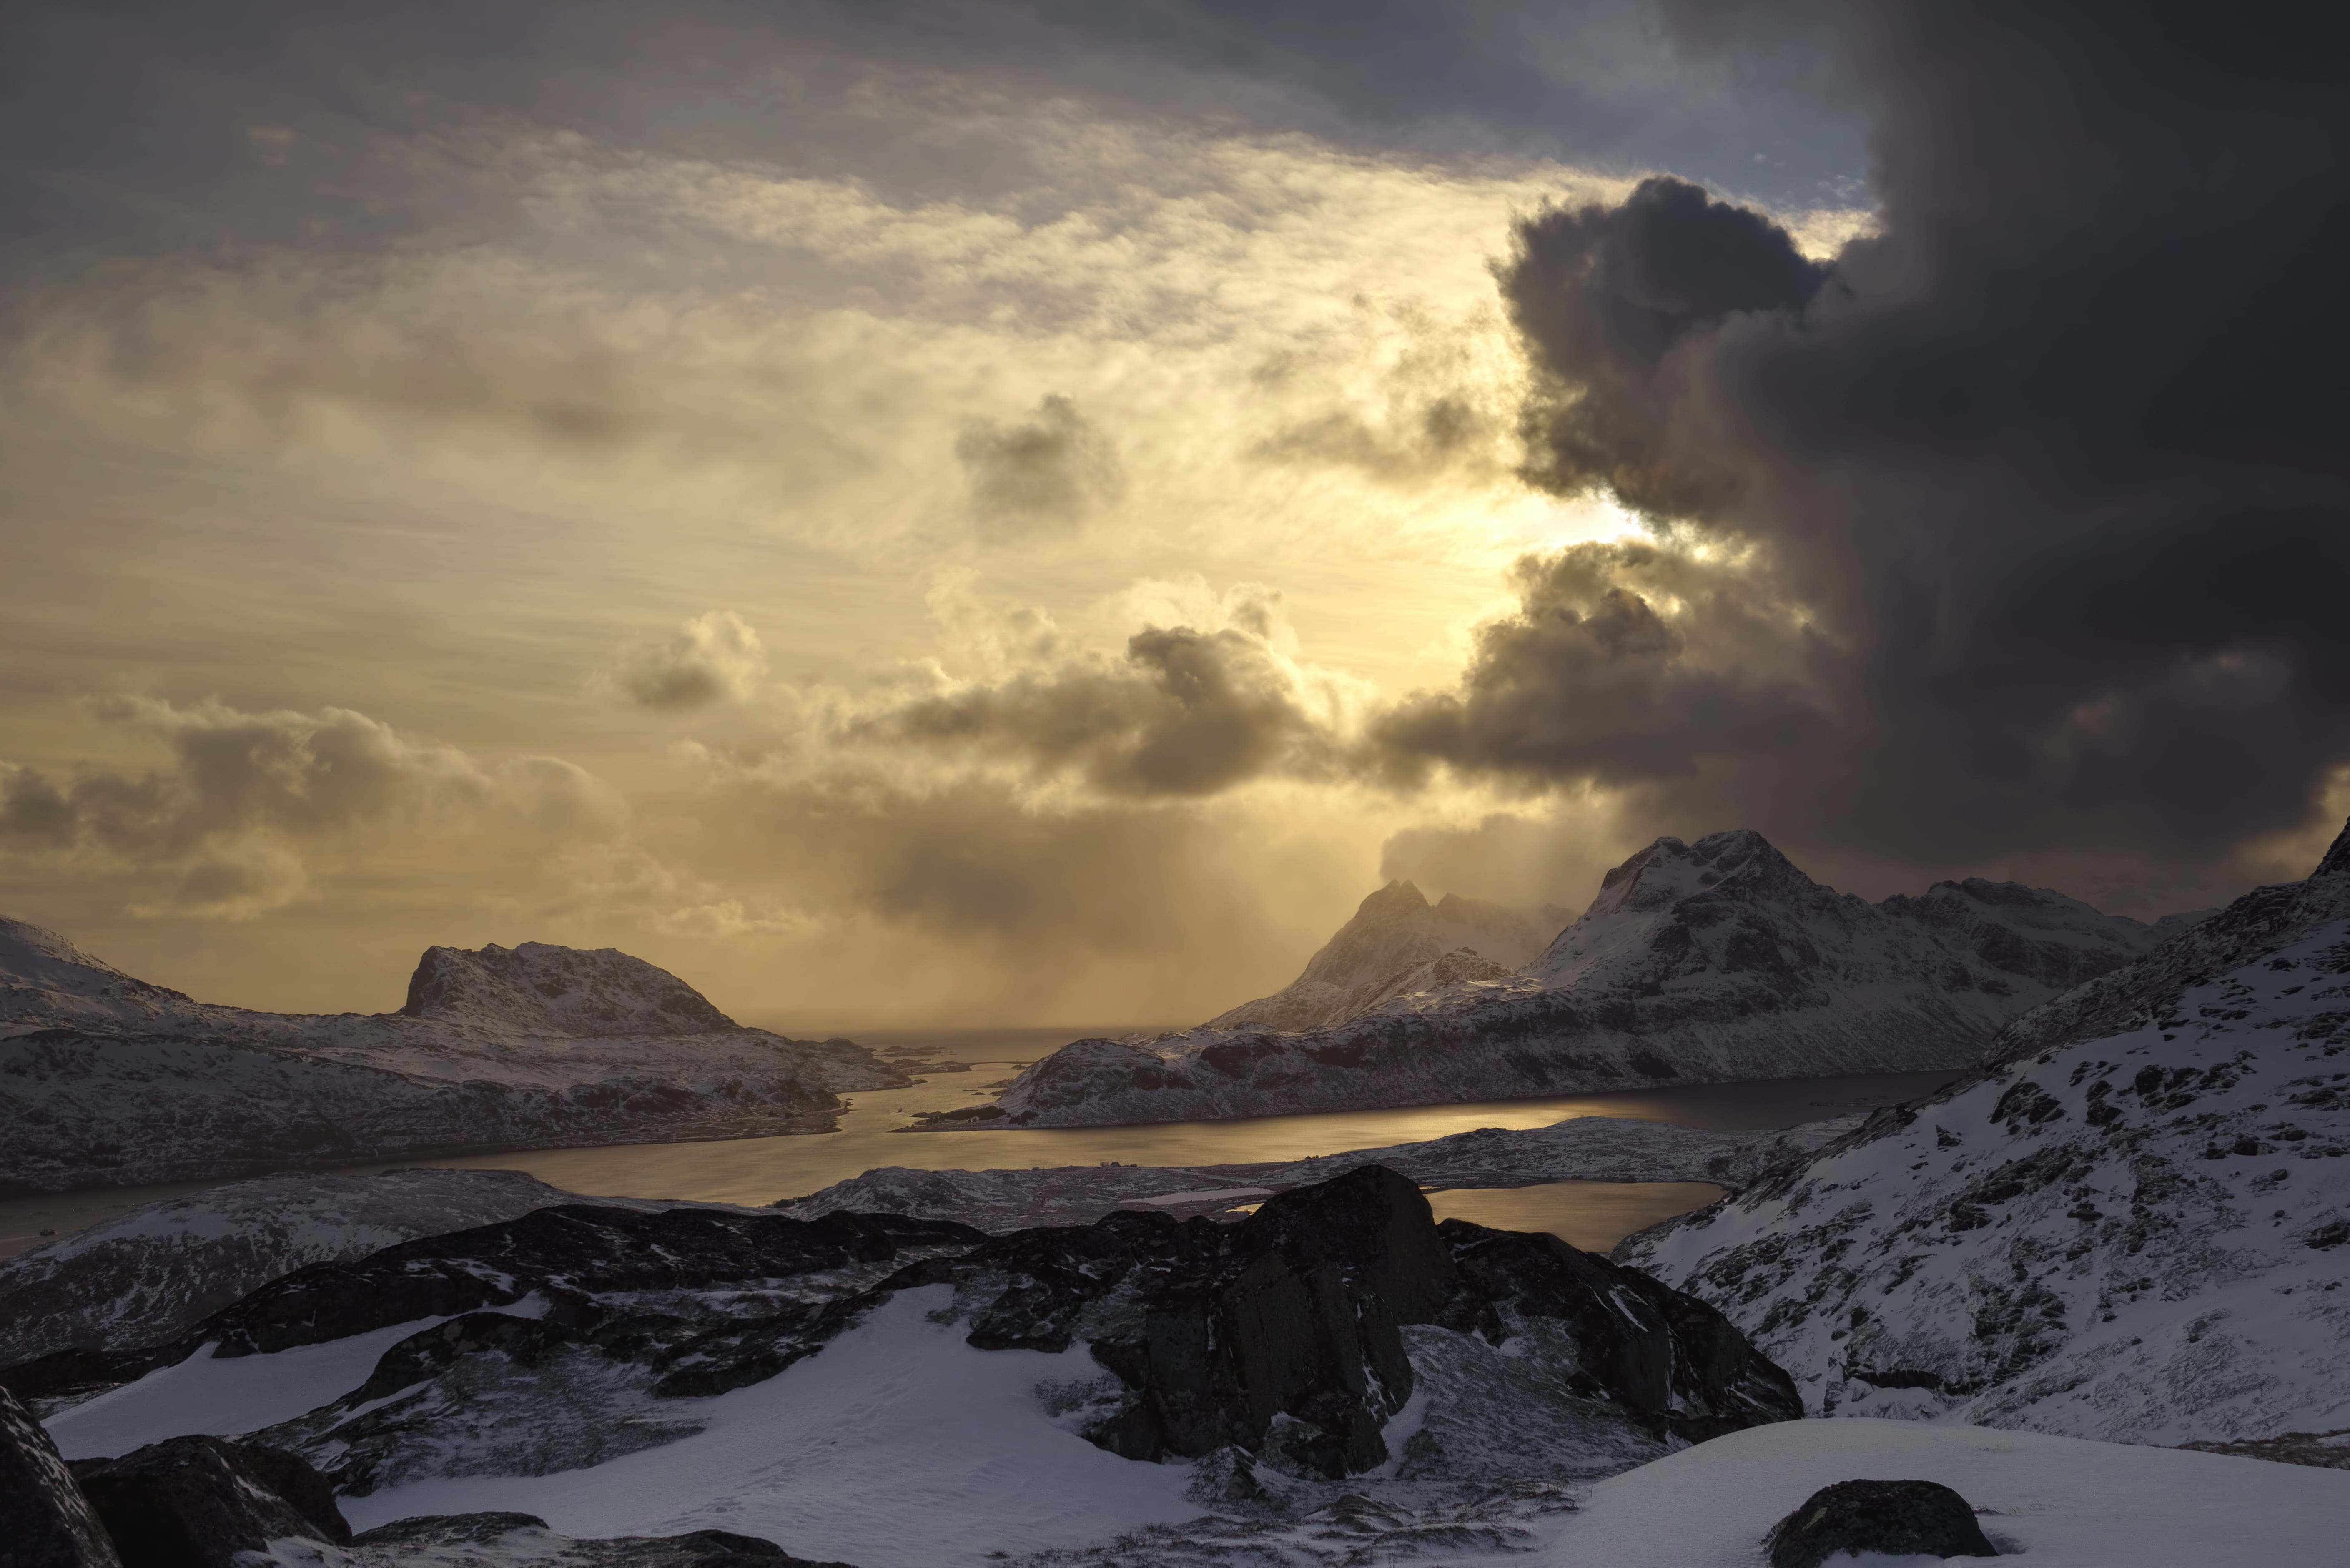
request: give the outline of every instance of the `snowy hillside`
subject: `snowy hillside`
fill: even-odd
[[[1586,1483],[1712,1436],[1794,1416],[1794,1388],[1711,1309],[1561,1242],[1432,1219],[1413,1184],[1373,1167],[1276,1198],[1233,1225],[1130,1213],[1089,1227],[988,1237],[958,1226],[888,1217],[562,1208],[297,1272],[216,1314],[167,1354],[122,1356],[131,1381],[51,1414],[47,1427],[68,1460],[117,1455],[183,1433],[244,1435],[298,1453],[333,1479],[348,1521],[362,1532],[418,1515],[520,1511],[574,1538],[665,1535],[715,1526],[868,1568],[930,1568],[1043,1553],[1037,1561],[1128,1562],[1139,1530],[1157,1561],[1357,1561],[1442,1549],[1464,1556],[1534,1544]]]
[[[1310,960],[1300,976],[1283,991],[1229,1010],[1210,1023],[1211,1029],[1251,1025],[1292,1032],[1332,1027],[1394,996],[1470,978],[1499,978],[1539,955],[1571,916],[1555,906],[1522,910],[1448,894],[1433,907],[1410,881],[1393,881],[1364,899],[1354,917]],[[1438,975],[1434,966],[1451,955],[1452,971]]]
[[[1142,1043],[1077,1041],[1027,1068],[1000,1099],[1005,1127],[1103,1125],[1520,1097],[1657,1085],[1972,1066],[2001,1026],[2023,1010],[2145,952],[2159,940],[2155,929],[2052,892],[1972,878],[1874,905],[1814,883],[1756,833],[1717,833],[1690,845],[1664,837],[1608,873],[1593,905],[1513,976],[1481,970],[1397,992],[1338,1025],[1294,1033],[1253,1026],[1209,1026]]]
[[[12,920],[0,927],[0,1191],[194,1179],[429,1152],[733,1136],[824,1127],[840,1092],[905,1082],[850,1041],[806,1042],[739,1027],[673,976],[625,954],[544,947],[428,950],[411,985],[409,1009],[394,1014],[286,1015],[208,1004],[129,978],[37,927]]]
[[[2136,1442],[2241,1444],[2340,1463],[2350,1453],[2350,828],[2306,882],[2261,888],[2147,956],[2017,1020],[2001,1036],[1987,1073],[1911,1106],[1878,1113],[1856,1134],[1719,1206],[1636,1237],[1619,1251],[1626,1259],[1721,1306],[1799,1378],[1815,1412],[1946,1418]]]

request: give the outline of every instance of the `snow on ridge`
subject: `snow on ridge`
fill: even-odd
[[[138,995],[186,1002],[184,994],[134,979],[80,948],[60,933],[23,920],[0,916],[0,995],[21,989],[90,998]]]
[[[471,950],[442,946],[427,948],[411,978],[400,1015],[525,1033],[574,1037],[709,1033],[742,1027],[673,974],[611,948],[586,950],[526,941],[511,950],[493,944]]]
[[[1960,1420],[2130,1442],[2312,1446],[2350,1430],[2350,1297],[2341,1262],[2350,1241],[2350,866],[2329,857],[2306,882],[2260,888],[2133,964],[2086,984],[2012,1023],[1985,1071],[1923,1101],[1875,1116],[1858,1132],[1725,1203],[1630,1239],[1621,1257],[1718,1305],[1797,1378],[1816,1412]]]
[[[2160,940],[2155,929],[2053,892],[1974,879],[1874,904],[1814,883],[1757,833],[1737,829],[1696,840],[1659,839],[1609,872],[1591,907],[1513,977],[1466,967],[1357,993],[1367,1006],[1339,1024],[1291,1033],[1255,1025],[1207,1026],[1145,1042],[1077,1041],[1026,1068],[1000,1099],[998,1127],[1142,1123],[1544,1096],[1669,1084],[1973,1067],[1997,1030],[2022,1010],[2143,953]],[[1409,908],[1418,892],[1399,884],[1374,896],[1380,909]]]
[[[1395,880],[1363,898],[1355,915],[1308,961],[1299,977],[1282,991],[1226,1011],[1205,1027],[1229,1028],[1253,1024],[1292,1032],[1335,1025],[1394,995],[1454,981],[1452,972],[1436,977],[1430,967],[1464,950],[1504,974],[1535,957],[1567,919],[1567,912],[1552,906],[1523,910],[1449,894],[1432,906],[1409,881]]]

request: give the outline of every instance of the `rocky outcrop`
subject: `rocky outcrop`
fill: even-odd
[[[1295,1033],[1252,1026],[1208,1027],[1143,1043],[1084,1039],[1029,1066],[998,1100],[1005,1116],[972,1127],[1042,1127],[1161,1121],[1555,1095],[1666,1084],[1971,1067],[2008,1020],[2085,978],[2135,959],[2158,940],[2151,928],[2044,890],[1970,878],[1876,905],[1814,883],[1757,834],[1730,831],[1689,843],[1662,838],[1608,873],[1593,905],[1514,976],[1483,971],[1394,993],[1337,1024]]]
[[[327,1480],[297,1456],[275,1448],[206,1436],[184,1436],[145,1447],[116,1459],[74,1461],[69,1469],[121,1554],[124,1568],[247,1568],[244,1553],[268,1552],[273,1542],[296,1539],[347,1544],[352,1537]]]
[[[2147,955],[2018,1018],[2000,1035],[1990,1067],[1927,1099],[1879,1114],[1812,1158],[1773,1170],[1736,1198],[1628,1240],[1617,1255],[1723,1309],[1803,1386],[1809,1407],[1825,1414],[1924,1416],[2137,1443],[2244,1445],[2339,1430],[2350,1401],[2350,1322],[2340,1306],[2342,1250],[2350,1241],[2350,885],[2337,848],[2306,881],[2257,889]]]
[[[1549,1320],[1577,1347],[1574,1391],[1626,1423],[1688,1441],[1798,1413],[1793,1385],[1711,1310],[1552,1237],[1495,1231],[1453,1220],[1438,1226],[1416,1185],[1379,1167],[1277,1196],[1237,1225],[1120,1213],[1082,1230],[1025,1231],[907,1269],[884,1288],[953,1282],[975,1347],[1061,1350],[1083,1339],[1123,1390],[1086,1428],[1097,1444],[1131,1458],[1201,1457],[1231,1446],[1334,1477],[1367,1470],[1390,1458],[1379,1429],[1414,1391],[1403,1330],[1426,1324],[1502,1345],[1527,1320]]]
[[[1283,991],[1229,1010],[1210,1023],[1209,1028],[1262,1027],[1292,1032],[1331,1027],[1391,998],[1470,979],[1501,978],[1538,955],[1572,915],[1554,906],[1517,909],[1449,894],[1432,907],[1412,882],[1392,881],[1363,900],[1353,918],[1309,961],[1301,975]]]
[[[1834,1557],[1872,1554],[1887,1557],[1991,1557],[1999,1554],[1984,1535],[1965,1499],[1948,1486],[1926,1480],[1848,1480],[1821,1489],[1775,1526],[1766,1540],[1771,1568],[1824,1568]]]
[[[309,1263],[359,1258],[400,1241],[518,1217],[534,1210],[582,1200],[516,1170],[413,1168],[362,1177],[308,1174],[264,1177],[147,1204],[0,1262],[0,1368],[66,1349],[169,1342],[246,1294]]]
[[[0,921],[0,1194],[236,1176],[456,1151],[725,1137],[827,1129],[841,1092],[907,1082],[848,1040],[799,1041],[738,1026],[672,975],[612,950],[586,952],[527,942],[517,949],[429,950],[411,983],[409,1007],[395,1014],[286,1015],[212,1005],[126,977],[50,931]]]
[[[115,1545],[45,1430],[5,1389],[0,1389],[0,1564],[6,1568],[122,1568]]]

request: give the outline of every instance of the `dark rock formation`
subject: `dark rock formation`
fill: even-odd
[[[763,1539],[712,1530],[674,1536],[569,1540],[553,1537],[545,1521],[525,1513],[486,1512],[460,1515],[427,1516],[399,1521],[360,1534],[353,1542],[362,1561],[400,1558],[414,1552],[469,1548],[495,1549],[518,1535],[536,1534],[560,1547],[560,1561],[568,1568],[850,1568],[845,1563],[802,1559]]]
[[[171,1438],[116,1459],[75,1461],[69,1468],[120,1551],[124,1568],[239,1568],[238,1553],[265,1550],[270,1541],[298,1537],[347,1544],[352,1538],[328,1482],[303,1459],[285,1450],[214,1437],[192,1436]]]
[[[1499,1232],[1455,1220],[1438,1226],[1415,1184],[1380,1167],[1365,1167],[1319,1185],[1279,1195],[1238,1225],[1122,1212],[1087,1227],[1016,1232],[956,1256],[919,1262],[885,1281],[881,1289],[953,1282],[972,1316],[969,1342],[977,1347],[1062,1350],[1082,1337],[1129,1396],[1087,1431],[1097,1444],[1130,1458],[1201,1457],[1230,1445],[1255,1453],[1272,1449],[1326,1477],[1358,1472],[1388,1458],[1378,1427],[1410,1397],[1414,1378],[1399,1330],[1424,1323],[1501,1342],[1529,1317],[1565,1321],[1586,1349],[1575,1391],[1653,1431],[1694,1439],[1801,1414],[1794,1385],[1710,1307],[1551,1237]]]
[[[1771,1568],[1819,1568],[1838,1554],[1872,1552],[1893,1556],[1987,1557],[1997,1555],[1964,1499],[1949,1487],[1929,1480],[1861,1480],[1840,1481],[1819,1490],[1774,1527],[1766,1539]]]
[[[71,1350],[6,1369],[0,1382],[23,1398],[44,1398],[130,1379],[182,1359],[210,1340],[223,1359],[334,1340],[421,1318],[490,1313],[536,1292],[550,1303],[544,1322],[483,1340],[483,1347],[505,1350],[534,1335],[597,1336],[600,1344],[641,1343],[658,1332],[677,1339],[687,1320],[608,1310],[598,1297],[650,1291],[688,1291],[868,1265],[885,1269],[910,1249],[968,1245],[983,1236],[969,1226],[890,1215],[835,1214],[813,1220],[687,1209],[645,1211],[581,1204],[536,1210],[515,1220],[402,1243],[354,1262],[316,1264],[295,1272],[218,1312],[169,1345],[112,1351]],[[418,1358],[421,1377],[432,1354],[404,1341],[384,1359]]]
[[[0,1389],[0,1568],[121,1568],[115,1545],[42,1427],[4,1389]]]

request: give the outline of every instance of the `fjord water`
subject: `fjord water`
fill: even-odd
[[[836,1133],[700,1142],[641,1144],[451,1156],[343,1167],[359,1175],[406,1164],[524,1170],[554,1186],[589,1195],[685,1199],[760,1205],[805,1195],[876,1167],[1006,1168],[1103,1164],[1189,1166],[1282,1160],[1425,1140],[1482,1127],[1532,1128],[1582,1116],[1642,1118],[1713,1129],[1774,1129],[1918,1096],[1957,1076],[1950,1073],[1867,1075],[1644,1090],[1563,1097],[1123,1127],[930,1133],[904,1131],[915,1112],[948,1110],[985,1100],[1019,1068],[1074,1037],[1064,1028],[866,1033],[858,1038],[878,1050],[914,1049],[970,1070],[930,1075],[910,1087],[852,1094]],[[1508,1189],[1430,1193],[1436,1212],[1512,1229],[1552,1231],[1582,1248],[1604,1249],[1637,1229],[1710,1202],[1721,1190],[1706,1183],[1574,1182]],[[66,1234],[140,1204],[218,1184],[199,1182],[86,1191],[0,1202],[0,1257],[36,1245],[42,1228]]]

